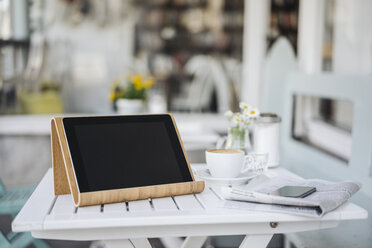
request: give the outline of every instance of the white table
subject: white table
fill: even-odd
[[[44,177],[29,200],[12,223],[13,232],[32,232],[33,237],[47,239],[76,240],[104,240],[108,247],[151,247],[146,238],[159,237],[172,237],[187,236],[182,247],[196,248],[202,245],[208,236],[227,235],[247,235],[240,247],[266,247],[274,233],[288,233],[336,227],[343,220],[362,219],[368,216],[367,211],[356,205],[349,202],[335,210],[318,219],[285,214],[237,210],[222,208],[223,201],[218,192],[218,188],[206,187],[205,191],[200,194],[170,197],[129,202],[77,208],[74,206],[70,195],[54,196],[52,180],[52,173],[51,168]],[[279,168],[268,171],[272,175],[291,173],[286,170]]]

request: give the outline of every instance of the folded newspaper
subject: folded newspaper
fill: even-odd
[[[316,179],[307,180],[288,176],[279,176],[272,178],[262,175],[252,180],[249,184],[242,186],[226,187],[222,189],[222,196],[227,200],[234,200],[225,202],[224,207],[251,210],[277,212],[288,213],[316,217],[320,217],[329,212],[335,209],[344,203],[355,193],[360,189],[361,185],[355,182],[343,182],[337,183]],[[308,186],[317,188],[315,192],[303,198],[297,198],[285,197],[269,194],[284,186]]]

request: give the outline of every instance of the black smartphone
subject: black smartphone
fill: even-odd
[[[272,194],[275,195],[286,197],[299,198],[303,198],[315,192],[317,188],[313,187],[301,186],[284,186],[273,192]]]

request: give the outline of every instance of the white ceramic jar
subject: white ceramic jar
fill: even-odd
[[[280,126],[281,118],[275,114],[262,113],[256,122],[254,129],[254,151],[257,153],[269,153],[268,162],[268,167],[276,167],[280,165],[280,149],[279,145],[280,139]]]

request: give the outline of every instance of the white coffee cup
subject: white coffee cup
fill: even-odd
[[[249,170],[246,164],[246,157],[244,151],[236,149],[211,149],[206,151],[206,160],[208,168],[210,172],[213,177],[222,178],[233,178],[238,176],[243,173]]]

